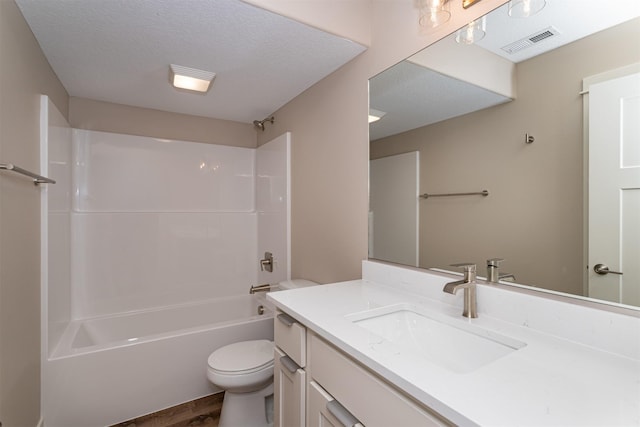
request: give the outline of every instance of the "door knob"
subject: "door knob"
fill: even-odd
[[[594,272],[600,275],[605,275],[610,273],[612,274],[623,275],[623,273],[621,272],[611,271],[607,265],[603,264],[596,264],[594,267]]]

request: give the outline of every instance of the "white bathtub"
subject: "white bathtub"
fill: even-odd
[[[46,427],[86,427],[110,425],[201,397],[220,390],[209,383],[206,376],[207,357],[214,350],[229,343],[253,339],[273,339],[273,314],[262,295],[248,295],[217,299],[200,303],[71,322],[52,354],[47,360],[42,373],[43,395],[48,397],[43,401],[43,416]],[[263,315],[258,314],[259,306],[266,307]]]

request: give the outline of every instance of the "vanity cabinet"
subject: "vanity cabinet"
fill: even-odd
[[[385,427],[397,425],[442,426],[452,425],[443,418],[418,403],[380,378],[375,374],[305,327],[286,313],[278,312],[274,321],[275,350],[274,379],[274,426],[279,427],[304,426],[311,427],[348,426]]]

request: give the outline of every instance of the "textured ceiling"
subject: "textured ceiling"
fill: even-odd
[[[510,99],[474,85],[443,75],[408,61],[404,61],[370,80],[371,108],[386,112],[383,119],[370,124],[370,139],[374,140],[426,125],[509,101]]]
[[[365,50],[363,46],[329,34],[237,0],[16,0],[52,67],[71,96],[188,114],[250,123],[272,113],[309,87]],[[213,86],[207,94],[201,95],[177,90],[169,85],[169,67],[171,63],[217,73]]]

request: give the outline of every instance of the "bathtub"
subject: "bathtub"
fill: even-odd
[[[42,373],[43,400],[42,411],[46,427],[86,427],[110,425],[221,391],[207,381],[206,370],[208,355],[217,348],[235,342],[254,339],[273,339],[273,310],[262,295],[242,295],[164,308],[70,322],[57,345],[45,362]]]

